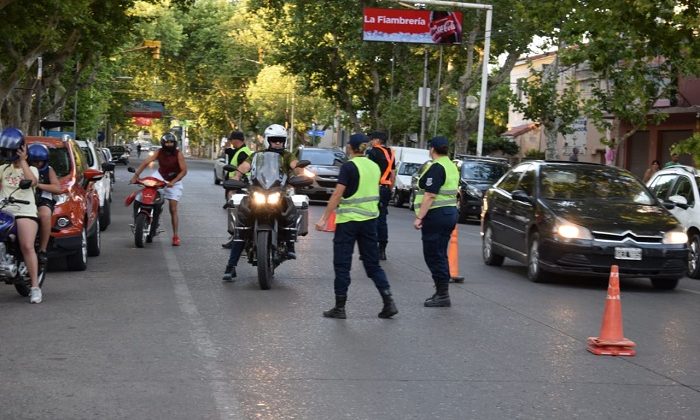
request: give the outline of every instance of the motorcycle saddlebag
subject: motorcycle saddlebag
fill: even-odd
[[[308,215],[309,207],[309,199],[307,195],[295,194],[291,198],[296,208],[298,215],[301,216],[297,224],[297,236],[305,236],[308,234],[309,214]]]
[[[248,196],[245,194],[234,194],[229,201],[229,205],[227,219],[227,229],[229,234],[235,236],[236,229],[236,225],[241,223],[238,213],[239,207],[243,198]]]

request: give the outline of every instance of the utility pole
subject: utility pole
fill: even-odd
[[[424,74],[423,87],[419,95],[421,110],[421,125],[419,143],[419,147],[423,149],[426,147],[425,138],[425,126],[426,120],[427,108],[429,104],[428,83],[428,51],[427,46],[424,50]]]

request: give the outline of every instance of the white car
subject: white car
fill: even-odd
[[[227,156],[223,151],[218,158],[214,163],[214,183],[218,186],[225,178],[225,172],[223,168],[227,163]]]
[[[689,242],[688,276],[692,278],[700,278],[700,193],[698,189],[700,182],[700,172],[693,167],[677,165],[660,170],[654,174],[646,185],[680,222],[686,230]]]
[[[99,180],[95,182],[95,188],[99,197],[99,207],[100,229],[104,232],[111,222],[112,181],[112,174],[115,167],[114,163],[105,161],[104,154],[98,150],[93,142],[89,140],[77,140],[76,142],[84,154],[88,168],[99,170],[104,172],[104,176]]]

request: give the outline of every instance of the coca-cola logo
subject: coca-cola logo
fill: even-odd
[[[453,20],[449,18],[445,18],[431,22],[431,32],[437,35],[444,35],[452,33],[456,31],[456,26]]]

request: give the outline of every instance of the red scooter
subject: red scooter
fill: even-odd
[[[159,232],[159,219],[164,201],[163,197],[159,190],[163,188],[167,185],[164,181],[153,177],[145,177],[137,180],[136,183],[144,187],[139,190],[133,192],[126,197],[125,202],[125,206],[133,205],[134,222],[131,226],[134,237],[136,247],[140,248],[144,248],[144,242],[151,243],[153,239]],[[135,173],[135,169],[130,166],[127,170],[132,173]]]

